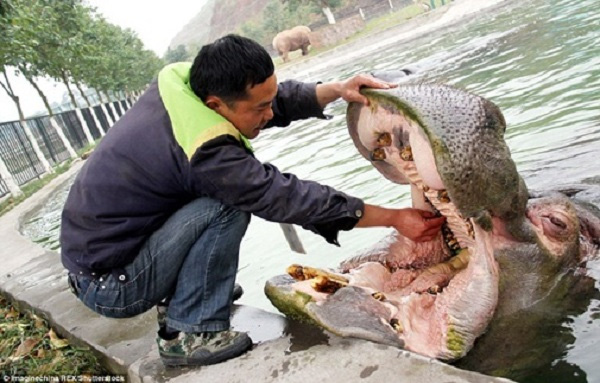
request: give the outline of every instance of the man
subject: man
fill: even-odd
[[[203,47],[192,65],[186,63],[172,64],[161,71],[158,78],[119,122],[114,125],[87,161],[74,182],[63,211],[61,232],[62,262],[69,271],[69,282],[76,295],[91,309],[105,316],[118,318],[136,316],[165,300],[158,340],[160,356],[166,365],[207,365],[236,357],[249,349],[252,343],[247,334],[230,330],[229,319],[241,241],[252,213],[272,221],[298,224],[324,237],[329,243],[337,244],[338,230],[350,230],[356,227],[382,226],[395,227],[404,235],[417,241],[433,239],[438,233],[444,219],[416,209],[388,209],[370,205],[326,186],[281,173],[273,165],[260,163],[253,155],[249,140],[255,138],[263,128],[289,125],[292,120],[323,116],[322,111],[327,104],[341,97],[347,101],[367,102],[358,91],[361,86],[385,88],[390,85],[366,76],[357,76],[345,82],[310,84],[288,81],[278,85],[271,58],[260,45],[243,37],[229,35]]]

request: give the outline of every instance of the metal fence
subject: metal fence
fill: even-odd
[[[11,122],[0,124],[0,155],[18,185],[22,185],[32,180],[40,177],[45,171],[34,151],[32,146],[26,135],[24,130],[19,121]]]
[[[45,171],[44,167],[37,155],[20,121],[0,122],[0,157],[17,185],[21,186],[37,178],[41,178]],[[52,124],[49,115],[27,119],[24,122],[31,132],[42,154],[51,166],[57,165],[69,159],[71,155]],[[66,111],[55,115],[55,121],[63,132],[72,148],[76,151],[81,149],[89,144],[84,131],[83,123],[78,116],[76,111]],[[105,115],[102,107],[98,105],[93,107],[81,109],[81,115],[93,139],[97,141],[102,135],[101,129],[105,133],[110,127],[109,121]],[[105,103],[106,112],[110,115],[112,121],[116,121],[128,108],[128,104],[124,101],[110,102],[115,112]],[[0,177],[0,198],[10,193],[6,182]],[[96,120],[101,126],[97,126]]]
[[[9,191],[7,186],[3,179],[0,176],[0,197],[5,195],[8,194]]]

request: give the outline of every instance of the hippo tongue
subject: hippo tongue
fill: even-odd
[[[497,306],[499,273],[497,264],[494,258],[492,244],[492,236],[475,224],[475,247],[468,250],[470,254],[467,267],[455,275],[441,294],[434,295],[426,294],[411,294],[404,301],[400,301],[397,317],[404,329],[403,340],[407,349],[442,360],[453,360],[464,356],[471,348],[476,338],[484,332]]]

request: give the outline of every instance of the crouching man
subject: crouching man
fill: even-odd
[[[69,282],[74,292],[87,307],[104,316],[118,318],[135,316],[159,305],[159,353],[165,365],[204,365],[216,363],[238,356],[252,347],[248,334],[230,330],[230,306],[233,300],[240,245],[252,213],[270,221],[298,224],[322,236],[330,243],[337,244],[338,231],[371,226],[391,226],[413,240],[429,240],[437,234],[443,219],[415,209],[389,209],[365,204],[361,200],[315,182],[301,180],[255,158],[249,141],[266,128],[289,125],[294,120],[313,117],[324,118],[322,111],[327,104],[341,97],[347,101],[367,102],[358,91],[361,86],[385,88],[391,85],[366,76],[357,76],[347,81],[319,84],[288,81],[278,84],[271,58],[259,44],[241,36],[229,35],[203,47],[193,62],[166,66],[133,107],[111,128],[82,168],[71,189],[63,212],[61,232],[62,262],[69,272]]]

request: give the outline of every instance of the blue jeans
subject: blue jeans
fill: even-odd
[[[167,326],[172,329],[187,332],[221,331],[229,329],[230,309],[234,284],[238,266],[240,244],[249,223],[250,215],[208,198],[200,198],[186,205],[172,215],[144,244],[134,261],[125,267],[123,274],[108,273],[95,279],[69,274],[70,282],[75,288],[75,292],[85,305],[101,315],[117,318],[132,317],[148,310],[164,299],[168,300]]]

